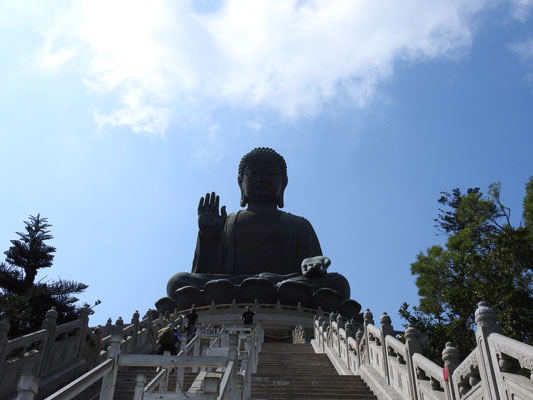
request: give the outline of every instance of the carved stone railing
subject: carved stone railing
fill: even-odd
[[[196,335],[178,355],[172,356],[167,353],[163,355],[133,354],[121,354],[121,342],[125,334],[120,318],[112,329],[111,342],[107,360],[47,398],[46,400],[68,400],[80,393],[99,379],[103,378],[100,394],[100,400],[112,400],[114,393],[118,368],[123,367],[158,367],[159,371],[151,381],[146,384],[146,376],[141,373],[137,374],[134,400],[187,399],[226,399],[237,400],[249,399],[251,392],[251,374],[256,371],[261,342],[263,335],[261,325],[256,325],[255,329],[234,327],[218,329],[218,333],[203,333],[198,330]],[[197,378],[187,393],[183,392],[184,375],[186,370],[197,372]],[[168,391],[168,382],[172,374],[176,375],[176,390]],[[237,329],[241,333],[234,333]],[[209,350],[213,350],[210,355]]]
[[[56,390],[106,360],[111,342],[110,321],[106,326],[90,328],[88,324],[90,308],[82,307],[78,319],[61,325],[56,324],[58,314],[55,309],[49,310],[43,322],[41,330],[8,341],[9,323],[5,320],[0,321],[0,399],[12,398],[18,393],[18,398],[26,398],[39,393],[41,397]],[[182,321],[177,314],[155,319],[156,313],[150,309],[143,319],[139,321],[139,313],[135,312],[129,324],[125,325],[120,333],[121,353],[146,352],[154,347],[160,327],[170,324],[177,325]]]
[[[380,317],[381,328],[374,326],[372,313],[368,310],[364,313],[364,323],[361,327],[353,321],[344,321],[334,312],[328,318],[316,315],[314,323],[314,337],[312,344],[316,352],[326,353],[340,374],[360,374],[379,399],[445,400],[510,399],[533,399],[533,347],[501,335],[494,313],[484,302],[479,302],[475,317],[477,346],[466,359],[460,362],[459,351],[448,342],[442,354],[444,367],[439,366],[422,355],[422,344],[418,333],[411,325],[403,332],[393,330],[389,316],[385,313]],[[523,375],[526,370],[529,378]]]

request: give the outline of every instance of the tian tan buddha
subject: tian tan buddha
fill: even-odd
[[[348,281],[341,274],[328,272],[329,258],[323,256],[318,238],[310,222],[304,218],[280,210],[284,205],[284,191],[288,183],[287,166],[283,157],[271,148],[259,147],[246,154],[241,160],[238,171],[238,183],[241,193],[240,205],[244,208],[228,216],[224,205],[220,208],[220,197],[213,192],[200,199],[198,207],[198,236],[191,273],[181,272],[174,274],[169,280],[167,286],[167,296],[157,301],[156,306],[160,312],[188,308],[193,305],[228,304],[235,300],[240,303],[274,303],[278,301],[283,305],[299,305],[315,309],[320,307],[325,311],[339,311],[346,317],[359,317],[360,305],[350,298],[350,289]]]

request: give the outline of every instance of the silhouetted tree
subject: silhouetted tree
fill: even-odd
[[[63,280],[43,282],[42,281],[34,282],[39,269],[51,267],[53,262],[55,248],[44,242],[53,239],[46,218],[29,216],[29,221],[24,221],[26,233],[17,232],[19,239],[11,240],[12,246],[5,252],[6,258],[5,263],[0,263],[0,309],[11,325],[9,337],[16,337],[39,329],[47,311],[52,307],[56,307],[58,314],[58,323],[63,323],[75,319],[77,315],[78,307],[74,304],[79,300],[73,295],[83,292],[88,286],[78,282]]]

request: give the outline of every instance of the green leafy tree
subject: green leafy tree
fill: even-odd
[[[44,242],[53,239],[46,218],[36,217],[30,216],[28,221],[24,221],[26,233],[17,232],[19,239],[11,241],[12,245],[5,253],[6,257],[5,263],[0,263],[0,308],[11,324],[9,337],[16,337],[39,329],[47,311],[52,307],[56,307],[58,314],[58,323],[69,322],[77,317],[78,308],[75,303],[79,300],[73,295],[83,292],[87,288],[85,284],[67,280],[49,281],[45,282],[41,281],[34,282],[39,269],[52,267],[55,249]]]
[[[488,196],[484,196],[478,188],[468,189],[465,195],[458,188],[449,193],[443,192],[439,202],[441,206],[435,225],[439,232],[447,236],[446,244],[433,246],[417,256],[417,261],[411,264],[411,273],[417,276],[416,282],[420,299],[419,305],[411,308],[405,302],[398,311],[406,321],[428,336],[429,344],[425,355],[442,364],[441,353],[447,341],[452,341],[465,357],[476,345],[473,330],[475,309],[478,302],[484,300],[497,312],[499,322],[506,335],[528,343],[533,343],[533,235],[530,229],[533,223],[533,177],[526,186],[523,224],[513,228],[510,221],[511,212],[500,200],[500,184],[491,184]]]

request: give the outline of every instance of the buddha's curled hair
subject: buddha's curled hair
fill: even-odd
[[[286,185],[288,181],[287,170],[286,162],[282,156],[274,150],[270,148],[266,147],[257,147],[242,157],[239,166],[238,174],[238,178],[239,182],[242,182],[245,168],[248,162],[254,160],[271,160],[275,162],[279,165],[281,171],[283,183]]]

